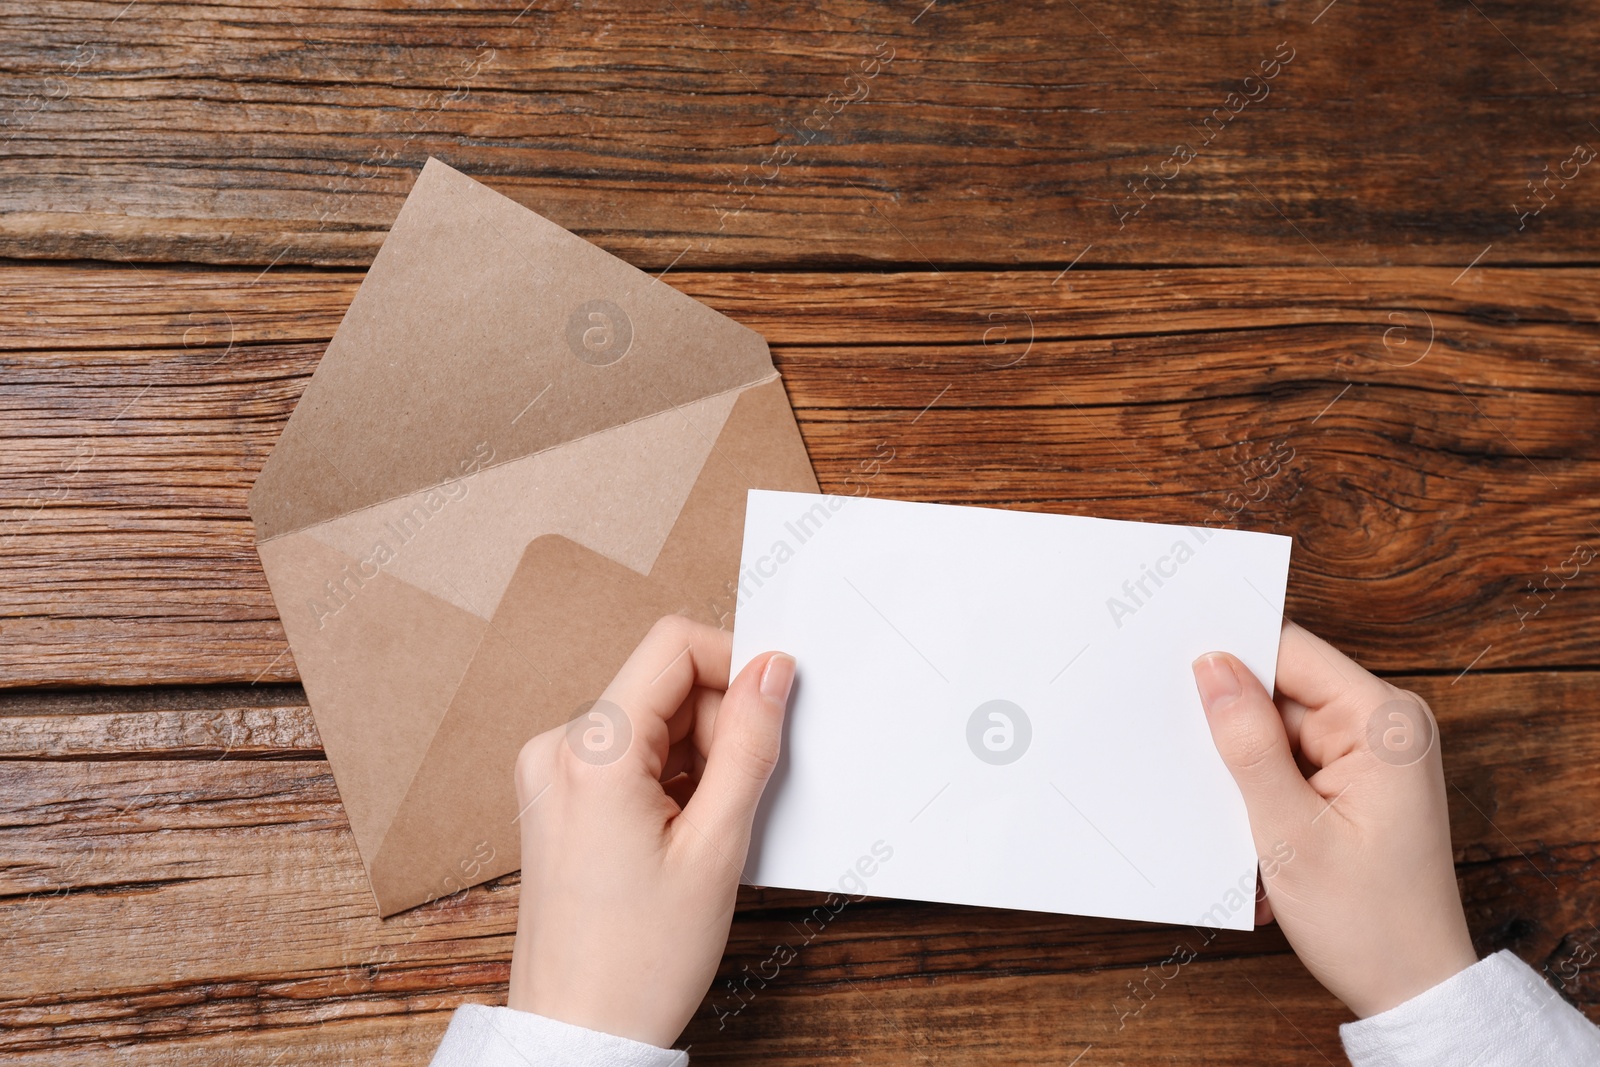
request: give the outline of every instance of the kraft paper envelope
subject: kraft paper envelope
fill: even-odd
[[[1214,747],[1192,678],[1190,662],[1208,650],[1232,651],[1272,689],[1291,541],[1276,535],[846,497],[751,491],[747,510],[734,642],[735,669],[769,648],[794,653],[798,668],[781,761],[765,794],[745,874],[759,885],[1241,929],[1253,927],[1257,858],[1241,796]],[[1293,862],[1287,846],[1266,860]]]
[[[379,908],[385,916],[520,867],[512,770],[524,740],[570,719],[600,692],[655,618],[676,610],[717,625],[731,615],[745,493],[751,487],[815,491],[816,485],[782,386],[762,337],[437,161],[429,159],[249,496],[259,551]]]

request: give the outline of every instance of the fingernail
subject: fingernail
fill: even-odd
[[[1225,706],[1240,695],[1242,689],[1238,678],[1227,659],[1218,653],[1208,653],[1193,662],[1192,667],[1203,706],[1209,712]]]
[[[796,662],[794,658],[786,654],[778,653],[770,658],[761,675],[759,686],[760,692],[764,698],[780,706],[786,704],[795,674]]]

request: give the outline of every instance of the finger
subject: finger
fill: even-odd
[[[637,706],[628,710],[650,714],[664,721],[671,717],[696,684],[721,691],[727,686],[732,637],[730,633],[678,616],[667,616],[656,622],[620,669],[604,694],[605,698],[621,703],[621,697],[629,697]]]
[[[1310,709],[1296,700],[1284,696],[1280,693],[1275,702],[1278,707],[1285,726],[1286,733],[1292,750],[1299,754],[1301,748],[1302,740],[1301,736],[1306,717]]]
[[[694,733],[699,718],[703,715],[713,713],[716,702],[720,700],[722,690],[714,690],[696,684],[668,721],[669,742],[674,745]]]
[[[700,707],[696,713],[693,735],[696,748],[703,760],[710,753],[716,726],[716,719],[721,705],[720,694],[719,698]]]
[[[779,756],[785,707],[795,674],[795,659],[782,653],[770,653],[754,658],[731,683],[718,708],[715,727],[700,782],[684,814],[697,832],[731,865],[741,869],[747,851],[754,813]]]
[[[1277,692],[1315,711],[1328,707],[1348,696],[1359,697],[1382,694],[1383,683],[1337,649],[1292,621],[1285,618],[1281,632],[1276,674]]]
[[[711,732],[723,692],[696,685],[669,723],[671,746],[667,762],[660,779],[665,782],[673,773],[687,773],[697,782],[704,765],[705,755],[709,751]]]
[[[1299,732],[1299,750],[1306,765],[1315,770],[1325,767],[1349,754],[1363,735],[1364,720],[1353,706],[1341,702],[1332,706],[1307,713]],[[1368,701],[1368,707],[1372,706],[1370,696],[1361,698]]]
[[[1283,721],[1290,746],[1302,775],[1308,779],[1329,762],[1341,755],[1342,751],[1331,749],[1327,742],[1328,727],[1340,713],[1333,709],[1323,709],[1316,714],[1299,702],[1280,694],[1275,701]]]
[[[626,713],[633,737],[627,753],[642,765],[652,777],[660,777],[670,744],[667,724],[678,711],[696,684],[714,689],[726,688],[731,652],[731,634],[678,616],[668,616],[658,621],[633,652],[600,698],[620,708]]]
[[[1354,750],[1362,741],[1371,709],[1393,699],[1393,687],[1376,677],[1323,640],[1286,619],[1282,632],[1277,669],[1278,703],[1286,709],[1285,719],[1293,746],[1305,767],[1324,768]],[[1305,710],[1290,716],[1288,709],[1295,705]]]
[[[1237,784],[1244,799],[1257,849],[1262,851],[1315,814],[1320,802],[1296,764],[1280,713],[1260,682],[1239,660],[1225,653],[1209,653],[1193,663],[1194,675],[1216,747]]]

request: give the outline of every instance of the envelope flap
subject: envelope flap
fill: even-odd
[[[521,859],[512,771],[519,747],[530,737],[571,718],[582,701],[595,699],[652,623],[663,614],[676,611],[712,625],[726,621],[736,583],[745,495],[752,484],[812,492],[817,488],[780,380],[741,393],[649,575],[642,575],[561,535],[541,536],[528,545],[377,854],[367,859],[374,893],[384,916],[517,868]]]
[[[445,482],[465,472],[527,456],[586,435],[774,376],[770,355],[761,336],[434,159],[429,159],[250,495],[250,509],[260,541]]]

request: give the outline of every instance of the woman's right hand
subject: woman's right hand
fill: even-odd
[[[1285,621],[1277,660],[1277,703],[1243,664],[1227,653],[1208,653],[1192,667],[1214,740],[1243,795],[1259,857],[1275,857],[1263,882],[1267,899],[1257,922],[1275,918],[1303,963],[1323,985],[1363,1019],[1398,1005],[1476,963],[1455,878],[1440,749],[1435,721],[1425,701],[1370,674],[1336,649],[1292,622]]]

